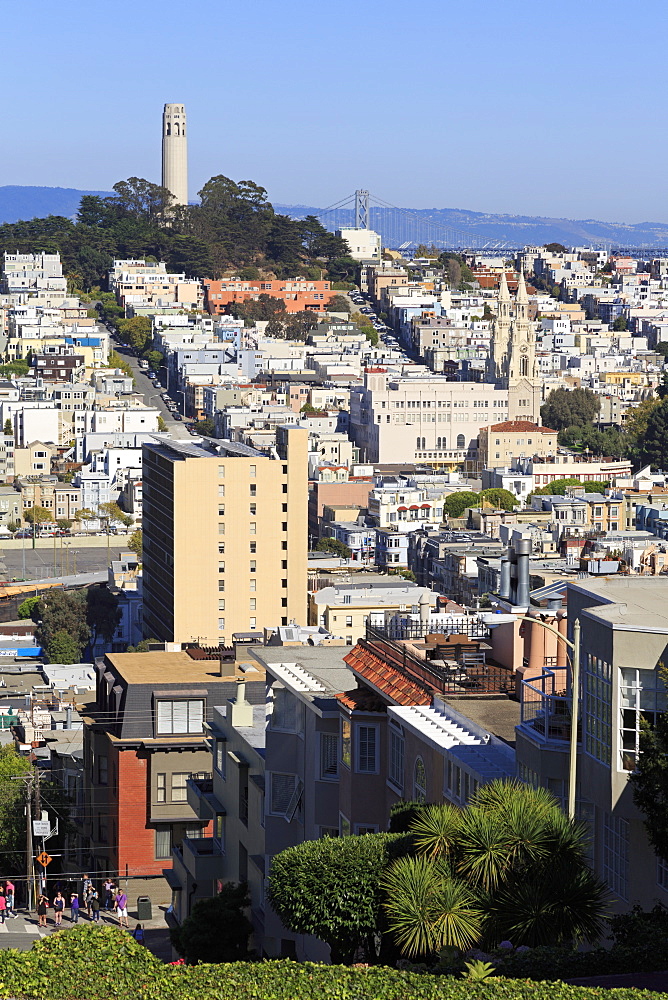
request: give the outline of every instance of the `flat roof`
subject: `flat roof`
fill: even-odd
[[[455,711],[504,741],[512,747],[515,743],[515,728],[520,722],[520,704],[502,694],[476,695],[468,694],[462,697],[446,696],[441,699]]]
[[[650,632],[668,632],[668,579],[660,577],[605,577],[607,578],[583,581],[569,581],[568,588],[583,594],[591,594],[601,598],[601,604],[584,609],[582,614],[588,618],[597,619],[618,629],[634,631],[639,630]]]
[[[185,651],[166,652],[162,650],[139,653],[108,653],[105,658],[127,683],[156,685],[177,684],[185,687],[197,683],[209,684],[213,680],[221,681],[228,680],[232,675],[221,677],[218,659],[194,659]],[[251,678],[235,665],[234,676]]]

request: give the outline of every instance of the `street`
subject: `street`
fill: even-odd
[[[50,908],[47,918],[47,927],[38,927],[38,918],[36,914],[19,911],[16,918],[7,918],[4,924],[0,924],[0,950],[13,948],[22,951],[30,950],[36,941],[49,936],[58,930],[67,931],[74,926],[68,918],[69,909],[67,909],[60,928],[55,928],[53,912]],[[162,910],[149,922],[141,922],[144,929],[144,942],[148,949],[163,961],[167,962],[173,959],[168,929],[165,923],[164,914]],[[100,925],[119,927],[118,920],[114,913],[102,910],[100,914]],[[77,927],[91,922],[83,910]],[[131,913],[129,933],[133,932],[136,925],[135,917]]]
[[[166,391],[164,386],[155,386],[148,377],[145,370],[141,369],[137,358],[130,351],[128,347],[119,343],[117,339],[113,337],[113,348],[131,366],[135,382],[135,391],[143,394],[146,404],[157,407],[167,426],[167,429],[176,440],[190,440],[191,436],[186,427],[184,421],[176,421],[162,398],[162,393]],[[175,399],[179,406],[180,413],[182,411],[183,396]]]

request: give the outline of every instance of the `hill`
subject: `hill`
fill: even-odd
[[[633,224],[588,220],[482,213],[463,209],[439,208],[421,209],[399,208],[378,208],[371,206],[370,211],[370,226],[382,235],[385,245],[396,246],[408,241],[428,243],[432,241],[439,243],[439,234],[442,229],[452,229],[468,234],[483,242],[489,241],[514,247],[560,242],[567,246],[582,245],[609,245],[613,247],[644,248],[668,248],[668,224],[651,222]],[[302,218],[310,214],[317,215],[320,209],[311,206],[274,204],[275,210],[295,218]],[[354,225],[353,210],[338,210],[332,220],[336,219],[336,226]]]
[[[51,215],[58,215],[70,218],[75,216],[82,196],[88,194],[98,195],[105,197],[112,193],[103,191],[85,191],[71,188],[20,186],[0,186],[0,224],[13,222]]]

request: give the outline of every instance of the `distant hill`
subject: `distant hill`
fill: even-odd
[[[0,223],[8,223],[53,215],[69,217],[75,217],[82,195],[97,195],[105,197],[114,192],[88,191],[55,187],[17,186],[0,186]]]
[[[398,246],[405,242],[440,243],[439,236],[444,228],[455,230],[483,242],[508,246],[541,245],[554,241],[568,245],[609,245],[613,247],[644,248],[668,248],[668,223],[644,222],[634,224],[558,218],[482,213],[461,209],[438,208],[424,209],[370,207],[370,226],[379,232],[386,246]],[[108,197],[112,192],[51,187],[15,186],[0,186],[0,224],[50,215],[75,216],[82,196],[88,194]],[[298,219],[322,210],[316,206],[274,204],[276,211]],[[354,224],[353,211],[344,209],[331,216],[331,228]]]
[[[549,242],[560,242],[567,246],[592,244],[634,248],[668,248],[668,223],[645,222],[634,224],[558,218],[482,213],[461,209],[411,209],[370,207],[370,226],[382,235],[385,245],[395,247],[407,241],[439,244],[439,234],[445,228],[459,231],[484,242],[489,241],[510,246],[543,245]],[[317,215],[320,209],[312,206],[274,204],[275,210],[297,219],[310,214]],[[353,210],[336,210],[336,226],[354,225]],[[332,223],[331,228],[335,228],[333,212]]]

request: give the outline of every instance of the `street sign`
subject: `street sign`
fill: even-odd
[[[36,837],[47,837],[51,834],[50,820],[33,820],[33,835]]]
[[[47,852],[43,851],[37,857],[37,862],[44,867],[48,866],[52,859]]]

